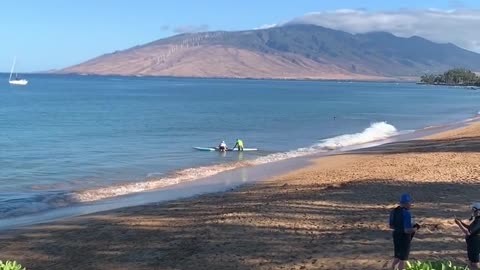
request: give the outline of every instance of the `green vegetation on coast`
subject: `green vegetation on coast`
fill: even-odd
[[[0,259],[0,270],[25,270],[27,269],[21,266],[23,265],[21,265],[15,261],[10,261],[2,262]]]
[[[416,261],[414,262],[409,262],[408,261],[406,270],[469,270],[468,266],[461,266],[455,265],[450,261],[440,262],[442,261],[432,262],[426,262]]]
[[[442,74],[426,74],[421,77],[420,83],[428,84],[441,85],[450,85],[473,86],[480,86],[480,77],[473,72],[469,70],[460,68],[455,68],[457,69],[452,69]]]

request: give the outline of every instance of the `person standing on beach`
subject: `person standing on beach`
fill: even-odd
[[[411,216],[410,209],[412,205],[412,197],[408,194],[402,194],[400,200],[399,205],[390,212],[389,224],[391,229],[393,229],[394,257],[392,264],[392,270],[398,269],[402,270],[405,269],[405,264],[409,257],[411,241],[415,232],[418,230],[419,226],[418,224],[413,225]]]
[[[472,215],[470,219],[471,223],[469,224],[463,223],[460,219],[456,218],[454,220],[458,227],[462,230],[465,235],[465,239],[467,244],[467,253],[468,259],[470,263],[470,269],[479,269],[480,249],[480,202],[472,204]]]

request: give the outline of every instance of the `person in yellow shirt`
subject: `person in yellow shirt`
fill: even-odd
[[[237,139],[235,146],[234,145],[233,149],[238,148],[238,151],[243,151],[244,147],[243,141],[241,139]]]

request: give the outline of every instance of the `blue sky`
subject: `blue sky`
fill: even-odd
[[[231,1],[227,0],[209,1],[182,0],[170,1],[140,0],[135,1],[119,0],[84,0],[80,1],[56,0],[18,0],[2,2],[0,13],[0,72],[9,71],[13,57],[17,55],[17,71],[22,72],[39,71],[64,67],[81,62],[102,54],[131,47],[175,34],[177,29],[194,28],[213,30],[235,30],[250,29],[267,24],[286,22],[310,12],[317,12],[341,9],[362,9],[371,12],[436,9],[444,10],[459,9],[480,9],[480,0],[455,0],[421,1],[415,0],[391,1],[383,0],[375,1],[341,0],[331,1],[321,0],[269,1],[253,0]]]

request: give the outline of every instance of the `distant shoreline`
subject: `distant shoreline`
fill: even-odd
[[[441,86],[451,86],[467,88],[472,89],[480,89],[480,87],[475,85],[469,84],[457,84],[439,83],[432,83],[420,82],[416,82],[416,84],[423,85]]]
[[[271,77],[240,77],[206,76],[174,76],[152,75],[134,75],[112,74],[97,74],[93,73],[89,74],[85,73],[71,73],[53,72],[48,71],[44,72],[37,72],[23,73],[21,74],[36,75],[43,75],[66,76],[86,76],[109,77],[121,77],[144,78],[164,78],[187,79],[218,79],[247,80],[267,80],[290,81],[324,81],[347,82],[375,82],[386,83],[390,82],[395,83],[413,83],[418,81],[418,77],[408,77],[390,78],[386,77],[383,79],[376,79],[346,78],[342,79],[328,78],[313,78],[303,77],[293,78]],[[9,74],[4,72],[0,72],[0,74]]]

